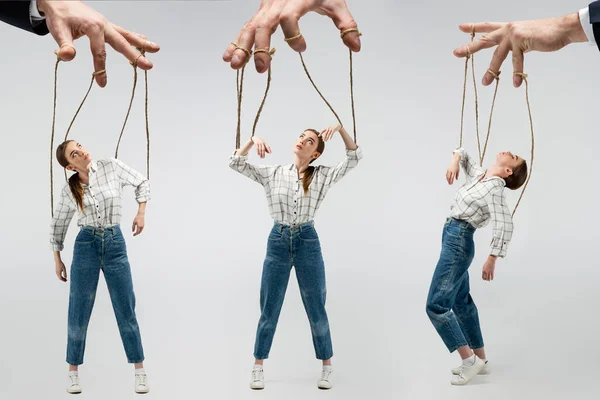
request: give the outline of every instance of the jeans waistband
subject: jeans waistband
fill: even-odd
[[[454,223],[460,226],[464,229],[468,231],[474,232],[477,229],[467,221],[451,217],[448,217],[446,221],[448,223]]]
[[[114,226],[102,227],[86,226],[82,226],[79,231],[85,231],[94,234],[103,234],[106,232],[113,234],[120,232],[120,225],[112,225]]]
[[[314,220],[312,220],[301,224],[289,225],[280,223],[275,221],[274,224],[274,228],[279,230],[280,232],[284,230],[296,231],[297,230],[302,231],[302,229],[310,228],[314,228]]]

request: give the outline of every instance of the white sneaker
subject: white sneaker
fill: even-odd
[[[488,375],[491,373],[488,362],[487,360],[485,363],[485,365],[478,374],[481,375]],[[457,367],[451,370],[453,375],[459,375],[461,370],[461,367]]]
[[[485,362],[476,356],[475,355],[475,360],[474,364],[470,366],[462,365],[459,373],[451,382],[452,385],[465,385],[479,373],[485,366]]]
[[[320,379],[318,382],[318,388],[320,389],[327,390],[332,388],[332,384],[330,378],[331,372],[332,374],[332,369],[331,367],[327,368],[323,367],[322,374]]]
[[[260,390],[264,389],[265,386],[264,381],[264,373],[262,368],[258,368],[254,367],[252,371],[251,378],[250,388],[254,390]]]
[[[67,388],[67,392],[71,394],[79,394],[83,391],[82,390],[79,380],[79,376],[76,374],[70,374],[69,377],[70,383],[68,387]]]
[[[146,394],[149,392],[149,388],[147,380],[147,375],[144,373],[136,373],[135,376],[135,393],[142,394]]]

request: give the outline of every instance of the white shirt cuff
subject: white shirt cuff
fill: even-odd
[[[579,10],[579,17],[581,25],[584,31],[590,45],[596,45],[596,43],[593,30],[593,26],[590,22],[589,9],[588,7]]]
[[[36,24],[45,19],[45,16],[42,16],[39,11],[37,7],[37,1],[35,0],[31,0],[30,5],[30,21],[32,25]]]

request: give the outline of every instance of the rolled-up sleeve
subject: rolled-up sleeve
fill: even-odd
[[[459,148],[453,151],[454,154],[460,154],[460,164],[463,169],[468,176],[472,178],[477,176],[483,172],[483,170],[470,156],[463,148]]]
[[[345,159],[336,165],[332,167],[328,167],[324,166],[319,167],[319,172],[326,176],[326,185],[331,185],[337,182],[341,179],[350,171],[356,167],[363,156],[361,148],[359,146],[354,150],[350,150],[346,149],[346,155]]]
[[[122,186],[133,186],[135,189],[135,195],[137,203],[143,203],[147,202],[151,199],[150,192],[150,187],[149,180],[139,172],[128,166],[121,161],[116,159],[111,159],[111,161],[115,166],[115,172],[118,179]]]
[[[73,217],[77,210],[77,207],[69,194],[70,188],[66,187],[61,191],[61,195],[58,203],[55,208],[54,215],[51,221],[50,232],[50,243],[52,251],[62,251],[64,248],[64,241],[68,228]]]
[[[488,197],[488,206],[493,222],[493,239],[491,245],[491,250],[490,254],[496,256],[503,258],[506,256],[508,246],[512,238],[513,230],[513,225],[512,214],[507,204],[503,186],[491,191]]]
[[[261,165],[255,165],[248,163],[248,156],[238,156],[234,155],[230,157],[229,164],[230,168],[264,186],[271,180],[275,173],[277,166]]]

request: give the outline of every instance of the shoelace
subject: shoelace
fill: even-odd
[[[147,382],[147,376],[144,374],[136,374],[136,385],[138,386],[143,385],[141,386],[146,386]]]
[[[252,377],[253,381],[261,381],[262,379],[263,374],[263,370],[255,369],[252,372]]]
[[[75,385],[79,385],[79,379],[78,375],[70,375],[69,377],[71,381],[71,386]]]
[[[332,371],[329,369],[323,369],[322,374],[322,375],[321,379],[324,380],[328,381],[329,379],[329,377]]]

